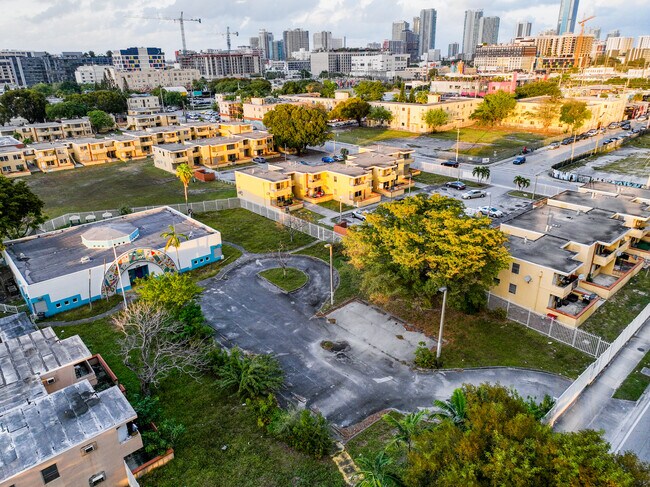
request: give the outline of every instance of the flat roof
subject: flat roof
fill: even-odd
[[[257,130],[256,131],[252,131],[239,134],[233,134],[233,137],[244,139],[261,139],[271,137],[273,136],[269,132]]]
[[[20,141],[11,136],[0,136],[0,149],[7,147],[15,146],[19,145],[23,145],[23,142]]]
[[[568,241],[573,241],[581,244],[590,245],[596,242],[612,243],[630,230],[624,226],[622,221],[612,218],[611,212],[595,209],[586,212],[564,209],[548,205],[544,205],[527,211],[502,224],[517,227],[539,233],[555,236]]]
[[[8,340],[37,330],[36,326],[23,311],[22,313],[14,314],[0,318],[0,343]]]
[[[377,166],[378,167],[391,167],[396,165],[396,158],[375,152],[364,152],[359,154],[350,155],[347,162],[349,164],[367,167]]]
[[[44,142],[40,143],[34,143],[30,144],[24,149],[31,149],[42,150],[46,149],[67,148],[69,143],[69,142]]]
[[[645,199],[650,199],[650,189],[639,188],[630,186],[618,185],[602,182],[593,181],[582,186],[581,189],[588,191],[602,192],[614,194],[620,194],[630,196],[639,197]]]
[[[76,119],[63,119],[61,120],[61,124],[80,123],[90,123],[88,118],[78,118]]]
[[[284,181],[290,179],[290,176],[281,171],[275,171],[266,169],[258,168],[250,168],[248,169],[238,170],[237,172],[243,173],[251,176],[266,180],[272,182],[279,182]]]
[[[572,191],[569,190],[552,197],[552,200],[562,201],[567,203],[605,210],[614,213],[641,217],[642,218],[650,218],[650,205],[642,202],[634,202],[634,197],[626,195],[620,194],[613,196],[606,195],[602,193],[591,193]]]
[[[73,447],[78,446],[106,431],[112,430],[136,417],[136,413],[120,390],[115,386],[101,392],[95,392],[87,379],[37,399],[32,403],[16,407],[0,415],[0,481],[4,481],[24,471],[40,464]]]
[[[178,125],[173,125],[175,126],[168,126],[150,127],[146,128],[145,131],[151,133],[156,133],[173,132],[181,130],[189,130],[189,127],[182,126]]]
[[[23,149],[13,146],[0,146],[0,153],[14,153],[19,152],[17,153],[22,153]]]
[[[197,139],[192,141],[193,144],[201,146],[216,145],[221,145],[235,142],[236,141],[233,137],[229,136],[218,136],[216,137],[207,138],[201,139]]]
[[[549,235],[545,235],[536,240],[520,238],[509,234],[507,246],[512,256],[519,259],[552,269],[564,274],[569,275],[582,265],[582,262],[575,260],[575,253],[561,248],[566,245],[567,241],[560,238]]]
[[[190,240],[219,232],[167,207],[163,207],[104,220],[28,237],[23,239],[6,242],[6,252],[24,279],[30,284],[47,280],[112,262],[114,258],[113,249],[87,248],[82,242],[81,235],[91,229],[114,225],[118,222],[128,222],[139,229],[139,237],[131,243],[120,245],[116,248],[118,254],[138,248],[163,249],[167,240],[159,235],[168,230],[169,225],[175,225],[176,231],[188,235],[193,234]],[[90,257],[90,262],[81,262],[82,257]],[[25,258],[19,258],[22,253]]]
[[[111,142],[113,138],[112,136],[109,138],[95,138],[91,137],[83,138],[67,139],[68,142],[74,144],[80,145],[81,144],[107,143]]]
[[[36,123],[27,125],[27,127],[34,128],[60,128],[62,127],[61,123],[55,122],[46,122],[44,123]]]
[[[192,143],[193,144],[175,143],[169,143],[171,144],[154,145],[153,147],[171,152],[176,152],[190,149],[196,146]]]
[[[374,152],[386,155],[392,155],[398,153],[415,153],[414,149],[391,146],[380,144],[376,144],[371,146],[365,146],[364,149]]]
[[[307,174],[316,174],[326,172],[334,172],[354,177],[358,177],[367,174],[366,170],[362,168],[339,163],[333,163],[313,165],[307,165],[294,162],[279,162],[270,164],[274,167],[278,167],[283,172],[288,174],[295,172]]]
[[[146,136],[150,137],[154,135],[152,132],[148,132],[144,130],[133,130],[131,131],[125,131],[124,130],[123,135],[133,137],[139,137]]]

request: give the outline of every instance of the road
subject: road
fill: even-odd
[[[650,462],[650,393],[646,392],[639,402],[637,406],[628,416],[624,429],[625,433],[621,438],[616,438],[616,444],[613,440],[612,444],[614,451],[618,452],[633,451],[642,460],[646,462]]]

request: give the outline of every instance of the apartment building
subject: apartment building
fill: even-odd
[[[185,123],[181,124],[181,127],[190,127],[191,139],[194,140],[210,138],[220,136],[221,132],[220,127],[220,123],[212,122],[193,122],[189,123]]]
[[[23,149],[13,146],[8,146],[6,147],[0,147],[0,170],[2,175],[8,177],[15,177],[29,175],[30,173],[23,153]]]
[[[482,45],[476,47],[474,62],[474,66],[478,71],[485,72],[493,72],[532,71],[535,65],[537,50],[534,45],[524,45],[519,44]]]
[[[382,53],[378,54],[365,56],[353,56],[351,59],[351,76],[380,78],[391,79],[399,75],[399,72],[404,71],[408,66],[410,55],[406,54],[399,54]]]
[[[44,143],[31,144],[23,150],[25,161],[33,163],[43,172],[48,172],[69,169],[74,169],[74,163],[70,156],[68,143],[60,142],[42,142]]]
[[[595,40],[593,35],[569,34],[559,35],[546,35],[535,37],[534,39],[538,57],[537,68],[563,69],[575,66],[586,66]]]
[[[190,141],[192,137],[192,131],[189,127],[175,126],[158,126],[147,128],[145,131],[153,135],[153,140],[158,144],[169,144],[182,143],[186,141]]]
[[[127,130],[144,130],[148,128],[174,125],[178,125],[179,122],[178,115],[174,113],[162,112],[161,113],[147,114],[127,115]]]
[[[85,166],[105,163],[115,161],[126,161],[145,158],[148,155],[143,151],[138,138],[130,137],[126,135],[114,135],[109,138],[101,139],[94,138],[74,139],[70,141],[70,153],[75,162],[79,163]]]
[[[642,268],[645,259],[650,253],[650,191],[621,189],[605,183],[594,183],[583,187],[578,191],[567,191],[502,224],[501,228],[509,237],[508,245],[512,258],[511,266],[499,274],[496,284],[491,293],[569,326],[579,326],[592,314],[603,301],[610,298]]]
[[[196,69],[150,69],[139,71],[121,71],[110,67],[106,72],[108,79],[116,86],[120,89],[125,90],[129,89],[147,92],[159,87],[172,87],[181,86],[187,88],[191,87],[192,81],[200,78],[202,74]]]
[[[232,52],[208,50],[204,52],[189,52],[178,56],[179,61],[182,68],[193,71],[197,73],[196,79],[203,77],[209,80],[226,77],[247,77],[261,74],[263,66],[261,60],[262,52],[257,50],[245,51],[234,51]]]
[[[400,155],[396,155],[391,152],[391,148],[386,147],[383,152],[371,151],[365,151],[349,156],[346,162],[348,166],[362,168],[371,176],[372,192],[391,198],[402,195],[406,190],[414,184],[410,179],[410,155],[413,151],[405,151]]]
[[[163,51],[159,48],[132,47],[132,48],[114,50],[112,58],[115,69],[119,71],[133,72],[147,70],[163,70],[165,67],[165,56]]]
[[[83,137],[92,136],[93,132],[90,122],[88,118],[62,120],[58,122],[52,122],[29,124],[22,126],[6,126],[0,127],[0,135],[7,136],[18,134],[22,140],[28,138],[35,142],[51,142],[66,138]]]
[[[98,373],[109,377],[113,375],[100,357],[93,356],[77,335],[59,340],[51,328],[36,330],[24,314],[0,323],[0,355],[4,358],[0,363],[0,442],[4,451],[0,465],[0,487],[50,485],[129,485],[129,472],[124,459],[143,446],[141,437],[132,425],[137,416],[118,386],[108,380],[98,389]],[[18,326],[13,326],[13,321],[19,321]]]
[[[127,108],[130,115],[132,111],[136,111],[140,109],[145,109],[154,110],[154,113],[160,112],[160,101],[158,97],[153,95],[145,94],[132,94],[127,100]]]
[[[104,65],[88,65],[86,66],[79,66],[75,71],[75,81],[79,84],[93,84],[102,82],[108,76],[107,72],[110,66]]]

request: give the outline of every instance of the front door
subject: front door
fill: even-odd
[[[135,283],[135,280],[145,278],[149,275],[149,269],[147,264],[145,264],[140,266],[132,268],[128,270],[129,277],[132,287]]]

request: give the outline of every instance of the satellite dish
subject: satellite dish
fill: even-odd
[[[524,278],[525,282],[530,283],[532,281],[532,277],[530,275],[526,275]]]
[[[583,274],[579,274],[578,278],[579,280],[583,280],[585,279],[585,275]]]

